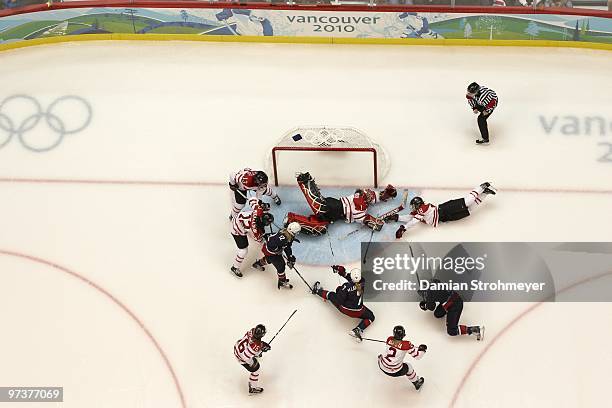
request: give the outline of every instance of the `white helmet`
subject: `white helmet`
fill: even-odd
[[[301,230],[301,225],[297,222],[291,222],[286,228],[288,232],[294,236],[298,234]]]
[[[362,277],[361,274],[361,270],[357,268],[355,268],[350,271],[350,275],[351,279],[354,283],[356,283],[360,282]]]

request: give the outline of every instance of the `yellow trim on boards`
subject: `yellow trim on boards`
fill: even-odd
[[[405,39],[313,37],[267,36],[241,36],[219,35],[173,34],[83,34],[81,35],[63,36],[43,38],[0,44],[0,51],[8,50],[33,46],[66,42],[123,40],[134,41],[195,41],[218,42],[263,43],[329,44],[393,45],[476,46],[551,47],[581,48],[607,50],[612,51],[612,44],[570,41],[522,40],[476,40],[454,39]]]

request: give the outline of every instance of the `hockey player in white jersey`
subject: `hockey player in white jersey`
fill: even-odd
[[[420,389],[424,382],[424,378],[417,375],[414,369],[410,363],[404,363],[405,354],[410,354],[413,358],[418,359],[422,358],[427,349],[426,345],[422,344],[417,347],[410,342],[403,340],[405,336],[405,329],[399,325],[394,327],[393,332],[393,336],[388,337],[386,341],[386,346],[384,354],[378,354],[378,364],[381,371],[387,375],[393,377],[406,377],[412,383],[416,390]]]
[[[465,197],[448,201],[437,206],[430,203],[425,203],[421,197],[414,197],[410,202],[411,213],[404,215],[394,214],[384,218],[385,222],[396,221],[405,223],[396,232],[396,238],[400,239],[406,230],[420,223],[426,224],[436,228],[439,223],[458,220],[466,217],[470,215],[470,210],[481,204],[484,199],[489,195],[495,195],[496,191],[490,182],[485,182],[471,190]]]
[[[263,237],[265,232],[265,228],[273,223],[274,219],[272,214],[268,213],[269,205],[253,197],[249,199],[249,204],[253,210],[249,211],[242,211],[237,216],[232,219],[231,228],[231,234],[237,246],[237,250],[233,265],[230,270],[236,277],[242,277],[241,267],[248,253],[249,242],[248,237],[249,236],[258,243],[263,243]]]
[[[255,191],[255,197],[259,199],[265,195],[271,197],[276,205],[281,205],[281,200],[276,192],[268,183],[268,177],[265,172],[248,168],[245,168],[234,173],[231,173],[229,179],[229,187],[232,193],[232,211],[230,216],[230,220],[234,218],[245,206],[247,199],[247,191]]]
[[[303,233],[314,235],[326,234],[328,225],[336,221],[343,220],[348,223],[359,222],[378,232],[384,224],[383,220],[367,213],[368,207],[380,201],[386,201],[397,196],[397,190],[391,184],[378,193],[370,189],[359,189],[352,195],[339,198],[329,197],[323,197],[315,181],[309,173],[299,173],[296,177],[298,185],[313,213],[310,217],[289,212],[285,220],[286,225],[292,222],[298,222],[301,226]]]
[[[266,333],[266,329],[263,324],[259,324],[254,328],[250,329],[244,336],[235,343],[234,348],[234,355],[237,360],[249,373],[249,394],[258,394],[263,392],[263,388],[259,386],[259,376],[260,364],[257,358],[262,356],[262,353],[269,351],[272,347],[261,339]]]

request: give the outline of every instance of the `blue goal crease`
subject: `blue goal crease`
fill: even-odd
[[[298,238],[301,243],[294,243],[292,249],[299,263],[315,265],[348,264],[357,262],[360,258],[361,242],[369,242],[372,230],[361,223],[347,223],[340,220],[328,226],[328,234],[316,237],[300,234]],[[277,189],[282,202],[281,206],[275,206],[267,196],[262,199],[271,203],[270,211],[274,217],[276,225],[281,226],[288,211],[307,216],[313,214],[302,193],[297,186],[291,187],[282,186]],[[378,203],[370,207],[369,213],[375,216],[382,214],[400,205],[402,193],[398,191],[397,197],[386,202]],[[384,226],[381,231],[372,233],[372,242],[395,241],[396,224],[392,223]],[[321,191],[324,196],[339,197],[354,194],[355,188],[323,187]],[[409,190],[409,199],[416,195],[416,191]]]

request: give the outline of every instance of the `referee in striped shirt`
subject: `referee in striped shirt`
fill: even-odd
[[[498,102],[498,98],[495,92],[491,89],[478,85],[475,81],[468,86],[466,97],[470,106],[475,114],[479,113],[477,121],[481,135],[481,139],[475,141],[480,145],[489,143],[489,135],[487,123],[487,120],[497,106]]]

